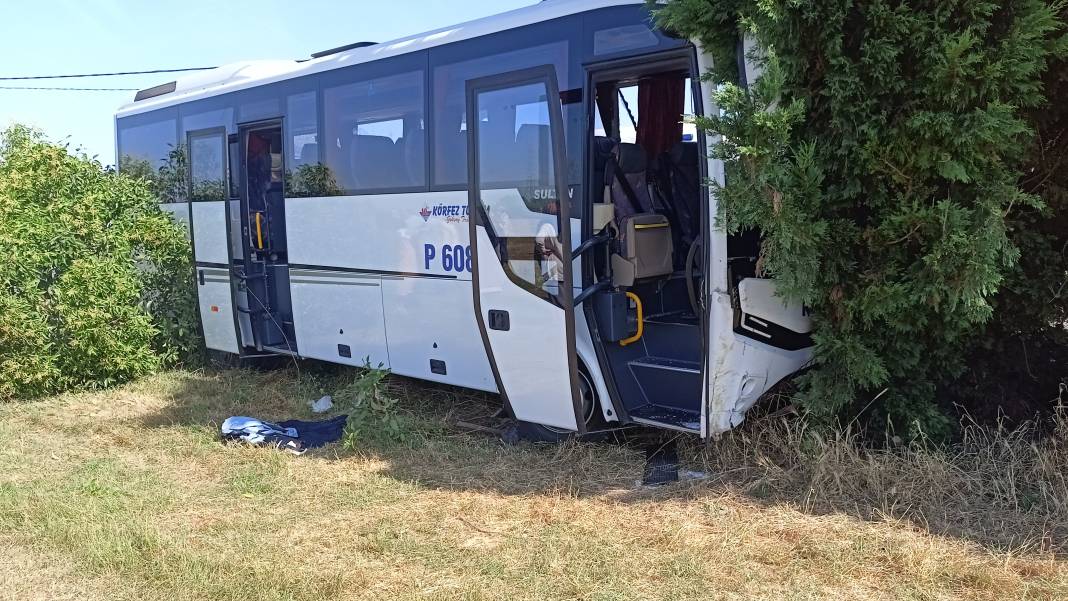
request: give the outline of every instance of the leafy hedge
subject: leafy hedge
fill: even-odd
[[[70,389],[102,387],[128,380],[181,360],[198,348],[192,327],[195,323],[189,247],[183,231],[160,209],[146,182],[114,173],[82,155],[77,156],[24,127],[14,126],[0,134],[0,401],[29,397]]]
[[[866,412],[912,432],[945,433],[950,423],[938,406],[939,385],[965,373],[967,351],[990,340],[980,335],[993,314],[993,298],[1030,244],[1023,236],[1046,237],[1047,208],[1035,187],[1022,184],[1036,130],[1029,119],[1048,105],[1043,79],[1051,59],[1066,56],[1068,41],[1054,7],[1038,0],[819,1],[672,0],[657,13],[662,25],[703,42],[719,60],[714,77],[721,86],[716,99],[723,113],[697,119],[700,127],[725,137],[715,152],[726,164],[726,185],[715,190],[721,204],[720,222],[731,231],[757,227],[763,232],[761,264],[766,274],[777,279],[783,295],[805,302],[815,318],[815,367],[801,378],[799,400],[816,419]],[[765,73],[747,89],[740,86],[734,52],[743,35],[756,42],[750,57]],[[1031,319],[1049,319],[1033,299],[1023,299]]]

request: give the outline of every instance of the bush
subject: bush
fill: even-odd
[[[348,409],[349,415],[342,443],[348,450],[356,450],[364,441],[391,442],[399,442],[405,438],[405,423],[400,414],[399,402],[385,390],[385,381],[389,374],[389,369],[382,369],[381,363],[377,368],[372,366],[369,358],[365,358],[363,369],[356,376],[333,395],[338,406]]]
[[[0,400],[30,397],[75,388],[99,388],[128,380],[182,360],[199,347],[191,327],[195,324],[189,246],[182,230],[161,210],[145,181],[114,173],[81,154],[75,155],[26,128],[14,126],[0,134],[0,270]]]
[[[1068,45],[1054,8],[1041,1],[932,0],[905,4],[890,1],[760,2],[741,0],[673,0],[657,14],[662,25],[703,41],[724,67],[712,75],[722,85],[716,99],[723,113],[697,119],[699,126],[725,138],[715,152],[726,164],[726,185],[718,189],[721,224],[731,231],[757,227],[763,234],[761,264],[766,274],[778,280],[782,294],[810,306],[815,323],[815,368],[802,376],[799,400],[816,419],[867,411],[914,434],[947,432],[949,422],[936,404],[937,385],[962,374],[965,352],[993,313],[992,299],[1020,255],[1008,223],[1016,214],[1040,215],[1042,199],[1020,185],[1034,133],[1027,116],[1047,103],[1041,79],[1052,56],[1063,56]],[[757,42],[751,58],[764,68],[764,75],[747,90],[739,86],[732,54],[742,33]]]

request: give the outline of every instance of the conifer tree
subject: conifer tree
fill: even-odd
[[[715,57],[719,113],[697,118],[698,126],[723,137],[714,154],[725,161],[725,186],[713,186],[720,205],[719,224],[731,231],[758,227],[762,233],[761,266],[767,276],[777,279],[782,295],[804,302],[813,312],[816,344],[814,367],[800,378],[799,400],[816,419],[863,412],[890,419],[899,432],[943,434],[949,423],[935,402],[938,382],[963,371],[965,350],[992,315],[992,298],[1019,257],[1006,221],[1021,211],[1040,211],[1043,199],[1020,186],[1022,173],[1034,133],[1026,113],[1047,103],[1041,79],[1052,56],[1063,56],[1067,43],[1057,7],[1038,0],[930,0],[913,2],[830,0],[671,0],[656,10],[660,25],[697,40]],[[735,54],[742,36],[756,43],[747,60],[763,69],[762,77],[741,87]]]

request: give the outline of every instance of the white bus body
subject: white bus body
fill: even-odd
[[[164,207],[188,227],[194,253],[201,324],[207,348],[244,356],[286,354],[344,364],[384,366],[396,374],[500,393],[512,416],[550,435],[634,422],[710,436],[732,429],[765,391],[803,366],[810,356],[809,317],[775,296],[774,284],[756,273],[759,234],[730,235],[714,226],[717,202],[703,182],[723,179],[722,164],[707,158],[711,139],[682,122],[684,114],[713,112],[711,85],[699,79],[712,60],[698,45],[654,29],[645,5],[621,0],[551,0],[509,13],[383,44],[360,44],[306,61],[249,62],[220,68],[146,90],[116,113],[118,168],[153,180]]]

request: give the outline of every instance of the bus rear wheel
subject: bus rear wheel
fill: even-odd
[[[599,424],[602,420],[599,414],[600,406],[596,390],[590,378],[584,369],[579,369],[579,388],[581,404],[581,414],[588,431]],[[521,439],[534,442],[561,442],[575,437],[576,432],[570,430],[528,422],[519,421],[517,425],[518,433]]]

